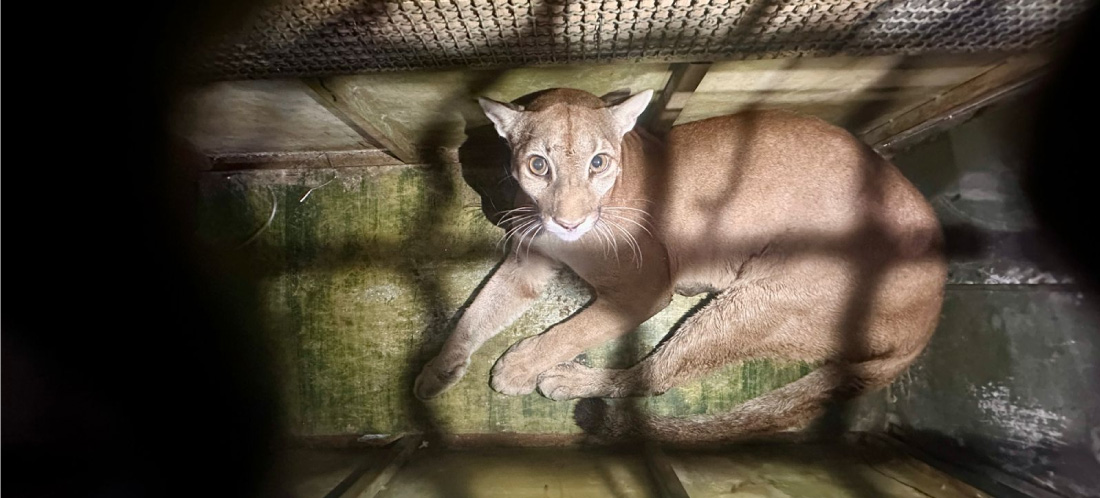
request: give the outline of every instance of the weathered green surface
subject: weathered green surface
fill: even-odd
[[[489,372],[497,357],[511,344],[568,317],[590,299],[587,289],[574,277],[562,276],[517,323],[476,353],[465,379],[450,391],[423,407],[411,395],[411,380],[451,330],[452,317],[490,274],[502,252],[494,246],[502,232],[481,215],[478,196],[461,180],[457,167],[442,169],[397,167],[384,168],[208,174],[202,182],[201,220],[203,237],[240,254],[259,274],[270,336],[283,368],[288,421],[296,434],[392,433],[413,429],[414,420],[436,424],[441,431],[463,433],[499,432],[578,433],[572,419],[573,402],[553,402],[535,394],[519,397],[502,396],[488,388]],[[728,367],[704,381],[693,383],[645,401],[647,408],[663,414],[689,414],[726,411],[735,404],[796,379],[809,370],[805,365],[756,361]],[[677,298],[670,307],[642,326],[639,332],[590,352],[585,359],[592,364],[626,365],[643,356],[699,299]],[[234,249],[266,223],[275,198],[278,202],[272,222],[248,246]],[[299,201],[312,188],[331,180],[337,178]]]

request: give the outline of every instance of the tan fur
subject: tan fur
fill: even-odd
[[[495,364],[490,385],[499,392],[516,395],[538,391],[553,399],[617,397],[659,394],[734,361],[758,357],[824,362],[824,366],[797,381],[718,416],[670,419],[613,410],[594,400],[578,404],[577,419],[584,429],[609,437],[644,436],[676,441],[700,441],[797,428],[820,413],[823,402],[887,385],[921,352],[936,327],[946,275],[940,228],[930,206],[896,168],[845,131],[820,120],[778,111],[749,112],[675,126],[662,149],[631,128],[650,96],[641,94],[610,108],[594,96],[571,89],[546,92],[523,111],[485,100],[483,106],[513,150],[513,175],[522,187],[517,210],[508,215],[512,251],[461,319],[439,355],[424,368],[414,390],[421,399],[436,396],[460,379],[472,353],[520,315],[561,265],[567,266],[595,288],[595,301],[568,320],[512,346]],[[627,333],[667,305],[673,292],[684,294],[713,293],[713,299],[643,361],[623,371],[591,368],[571,360],[586,349]],[[596,221],[578,240],[562,240],[575,235],[554,222],[559,219]],[[555,174],[540,178],[527,168],[531,154],[546,156]],[[595,175],[589,167],[592,156],[601,151],[612,161],[608,170]]]

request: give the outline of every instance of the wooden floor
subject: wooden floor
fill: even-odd
[[[612,448],[469,448],[453,449],[426,447],[417,440],[398,447],[355,450],[294,450],[285,453],[276,472],[278,495],[300,498],[377,497],[383,498],[596,497],[634,498],[639,497],[782,497],[860,497],[984,497],[983,493],[890,446],[866,442],[835,444],[756,444],[701,451]]]

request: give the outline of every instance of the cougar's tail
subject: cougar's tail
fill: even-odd
[[[853,364],[826,364],[792,383],[741,404],[728,413],[685,417],[661,417],[609,405],[602,398],[582,399],[575,407],[575,421],[585,432],[604,440],[646,439],[686,444],[720,442],[803,428],[822,413],[828,402],[847,399],[887,385],[915,358],[915,354],[906,357],[874,360]]]

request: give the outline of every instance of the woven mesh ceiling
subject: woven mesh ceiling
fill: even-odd
[[[223,37],[195,58],[195,72],[205,78],[229,79],[283,76],[314,76],[360,72],[455,67],[506,67],[537,64],[592,63],[618,61],[689,61],[802,56],[988,52],[1025,50],[1043,44],[1087,7],[1087,0],[804,0],[771,1],[761,0],[452,0],[385,2],[346,0],[299,0],[271,6],[259,13],[243,32]]]

